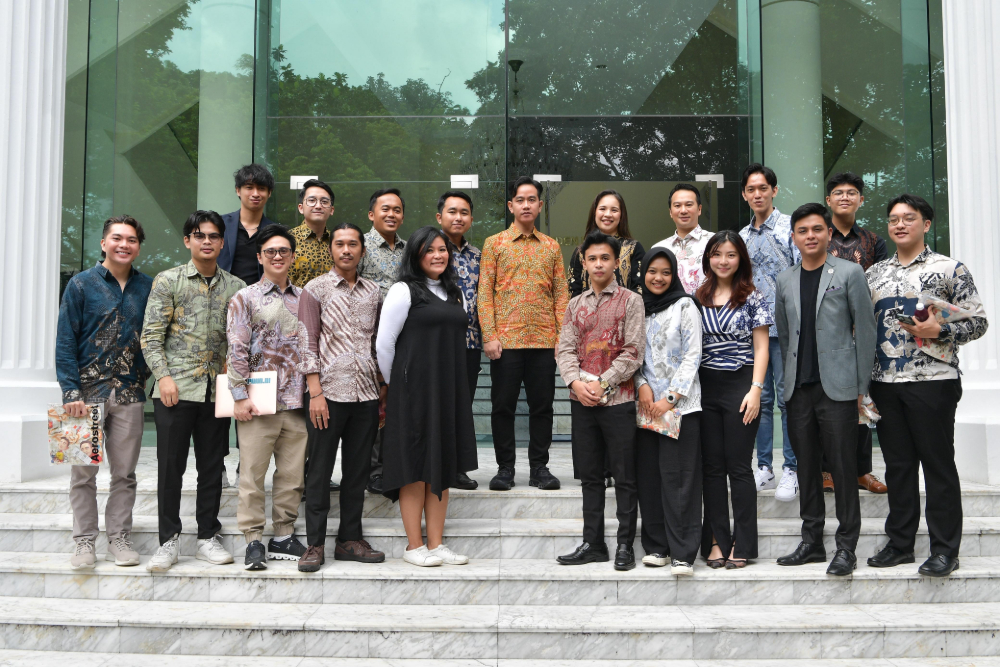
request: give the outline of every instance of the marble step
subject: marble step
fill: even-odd
[[[445,539],[450,547],[473,558],[532,559],[550,559],[573,550],[581,541],[582,521],[577,519],[453,519],[445,524]],[[68,514],[0,513],[0,551],[67,552],[72,549],[72,516]],[[760,519],[758,523],[758,559],[770,559],[791,552],[800,541],[800,521],[796,519]],[[1000,556],[1000,518],[984,517],[967,517],[963,523],[962,554],[968,556]],[[377,548],[394,558],[401,558],[406,545],[405,534],[400,519],[375,518],[364,521],[365,537]],[[132,532],[133,541],[141,554],[151,554],[158,545],[157,518],[149,516],[135,516]],[[883,519],[863,519],[857,553],[865,559],[886,544]],[[241,555],[246,547],[234,517],[222,517],[221,540],[234,555]],[[926,557],[928,549],[926,526],[922,519],[916,542],[916,557]],[[192,532],[186,532],[180,537],[181,555],[195,555],[196,539]],[[835,519],[826,522],[824,541],[829,554],[834,552],[834,534],[837,524]],[[616,521],[610,519],[605,526],[605,537],[611,546],[615,544]],[[327,549],[332,549],[337,522],[328,523]],[[193,531],[196,523],[193,517],[181,517],[187,531]],[[300,518],[296,525],[296,535],[305,535],[304,519]],[[100,553],[107,547],[102,537],[96,545]],[[636,554],[643,554],[638,538],[635,544]],[[265,530],[265,540],[271,531],[269,525]]]
[[[117,653],[312,656],[352,658],[496,659],[663,659],[780,659],[952,657],[1000,654],[1000,603],[935,604],[670,606],[639,607],[466,605],[460,606],[365,605],[261,603],[249,609],[245,603],[118,601],[0,597],[0,626],[5,648]]]
[[[552,560],[474,560],[462,567],[417,568],[395,558],[377,565],[329,560],[318,573],[299,573],[294,562],[270,560],[267,571],[251,572],[244,570],[241,562],[217,567],[185,555],[168,573],[149,574],[145,569],[146,555],[139,567],[119,567],[102,559],[93,571],[71,569],[68,554],[1,552],[0,557],[0,590],[9,596],[106,600],[193,601],[211,602],[418,605],[544,605],[548,606],[733,605],[764,599],[770,604],[795,605],[840,604],[892,604],[1000,602],[1000,558],[961,557],[961,568],[950,577],[939,579],[918,576],[916,564],[884,569],[870,568],[862,561],[852,578],[827,577],[825,563],[792,568],[780,567],[773,561],[761,561],[741,570],[713,570],[698,561],[693,577],[673,577],[668,568],[639,567],[628,572],[616,572],[609,562],[576,567],[561,566]]]

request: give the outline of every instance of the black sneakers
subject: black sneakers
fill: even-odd
[[[267,549],[269,559],[298,561],[305,553],[307,548],[293,535],[286,539],[281,541],[277,541],[273,538],[269,541]]]
[[[245,570],[262,570],[267,569],[266,558],[266,551],[262,542],[258,540],[254,540],[247,545],[245,555]]]
[[[496,475],[491,480],[489,486],[490,490],[506,491],[511,489],[515,485],[514,478],[514,469],[506,466],[500,466]]]
[[[556,490],[560,488],[560,482],[549,470],[546,466],[540,466],[530,471],[529,484],[531,486],[537,487],[541,490]]]

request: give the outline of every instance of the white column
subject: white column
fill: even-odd
[[[943,0],[945,80],[950,229],[950,255],[967,265],[973,276],[990,322],[990,328],[984,337],[963,347],[960,352],[964,394],[959,406],[956,427],[956,458],[962,479],[991,484],[1000,484],[1000,309],[1000,228],[993,212],[996,207],[996,193],[1000,191],[1000,85],[1000,47],[995,38],[1000,31],[1000,5],[994,0]]]
[[[21,481],[61,472],[48,464],[46,404],[61,401],[61,393],[55,380],[54,355],[59,282],[67,24],[66,0],[0,0],[0,120],[0,275],[3,281],[0,296],[0,431],[3,435],[4,465],[0,466],[0,482]]]

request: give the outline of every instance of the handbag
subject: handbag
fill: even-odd
[[[647,416],[637,407],[637,427],[653,431],[674,439],[678,439],[681,423],[682,416],[677,407],[672,408],[656,419],[651,419]]]

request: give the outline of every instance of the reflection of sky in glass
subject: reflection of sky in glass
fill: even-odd
[[[163,59],[174,63],[183,71],[188,72],[201,69],[214,72],[246,73],[237,68],[237,61],[240,55],[248,54],[252,57],[254,53],[255,0],[189,0],[190,13],[187,19],[188,30],[176,30],[167,44],[169,52]],[[177,2],[179,8],[184,2]]]
[[[399,87],[408,79],[422,79],[433,88],[451,93],[453,101],[475,112],[478,106],[476,96],[463,83],[490,61],[495,61],[504,44],[502,0],[370,0],[282,0],[280,10],[280,42],[286,50],[287,62],[301,76],[314,77],[321,73],[331,77],[335,71],[347,74],[349,85],[362,86],[368,77],[384,73],[387,82]]]

